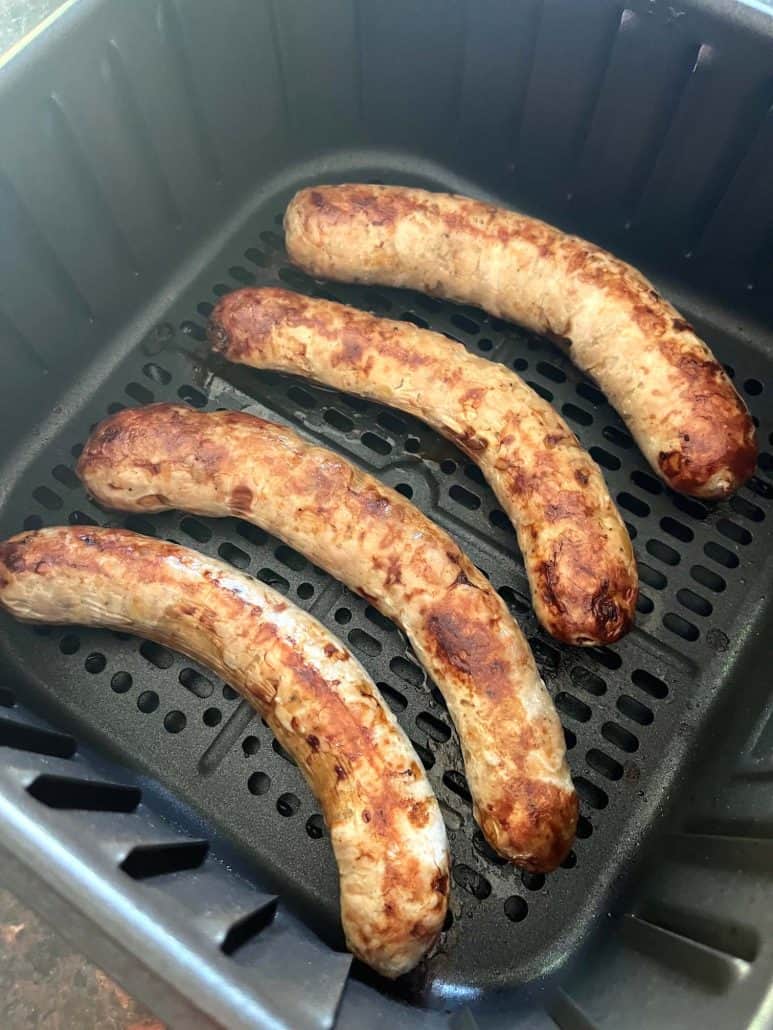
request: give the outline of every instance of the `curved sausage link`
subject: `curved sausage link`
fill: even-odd
[[[636,269],[581,238],[567,235],[544,222],[464,197],[407,188],[351,184],[310,188],[295,195],[285,215],[286,245],[292,261],[316,277],[406,287],[480,307],[494,315],[560,339],[577,365],[600,385],[624,420],[654,470],[675,490],[705,498],[726,498],[752,475],[756,460],[755,430],[748,411],[720,364],[683,318]]]
[[[259,368],[296,373],[392,405],[423,419],[445,436],[457,443],[480,467],[515,527],[530,583],[534,608],[542,625],[556,638],[571,644],[607,644],[620,638],[632,625],[639,585],[630,540],[599,470],[552,407],[503,365],[476,357],[447,337],[401,322],[382,319],[349,307],[273,288],[245,288],[221,298],[211,316],[210,335],[214,347],[230,359]]]
[[[528,645],[500,597],[453,540],[403,497],[327,449],[306,443],[293,431],[251,415],[233,412],[200,413],[181,405],[162,404],[119,412],[96,428],[83,451],[77,469],[89,492],[105,507],[148,512],[172,507],[210,516],[238,516],[263,527],[331,573],[403,627],[415,651],[445,697],[460,738],[476,816],[492,846],[504,856],[534,870],[549,871],[561,862],[573,842],[578,804],[567,768],[563,732]]]
[[[268,587],[194,551],[122,530],[58,527],[18,535],[0,545],[0,606],[21,620],[109,627],[138,634],[169,645],[210,667],[231,684],[262,714],[279,740],[295,758],[323,808],[339,868],[342,920],[350,949],[380,973],[393,978],[414,966],[433,944],[443,924],[448,896],[448,858],[445,831],[437,803],[412,747],[362,667],[323,626]]]

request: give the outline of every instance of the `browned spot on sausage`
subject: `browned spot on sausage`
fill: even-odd
[[[0,562],[13,573],[20,573],[26,571],[27,567],[25,556],[25,538],[18,540],[11,540],[0,543]]]
[[[468,388],[459,398],[462,405],[466,405],[468,404],[473,407],[477,407],[480,403],[486,393],[485,389],[478,387]]]
[[[442,432],[446,437],[453,442],[464,452],[474,458],[484,452],[488,446],[488,439],[479,436],[470,428],[466,428],[460,434],[445,427]]]
[[[585,494],[577,491],[556,491],[555,500],[546,500],[544,510],[545,519],[550,523],[570,519],[575,521],[578,525],[594,515],[594,510]]]
[[[444,896],[448,893],[449,881],[449,876],[445,873],[437,873],[433,879],[432,884],[432,889]]]
[[[658,458],[658,463],[662,473],[667,480],[677,479],[680,475],[683,462],[683,455],[678,451],[673,450],[671,451],[660,451]]]
[[[489,805],[480,814],[481,825],[485,832],[508,846],[510,853],[518,856],[518,864],[529,871],[548,872],[556,868],[566,856],[574,839],[578,814],[578,800],[576,794],[544,781],[520,778],[507,782],[498,801]],[[503,834],[507,834],[507,840],[502,840]]]
[[[362,358],[363,354],[363,344],[355,335],[348,333],[344,333],[340,349],[334,354],[331,360],[333,365],[356,366]]]
[[[565,607],[559,598],[559,590],[557,564],[554,559],[543,561],[538,567],[538,572],[542,579],[542,595],[545,602],[555,613],[562,614],[565,612]]]
[[[672,324],[672,328],[678,332],[686,331],[690,332],[694,332],[693,326],[688,322],[682,318],[674,318]]]
[[[389,499],[375,489],[366,489],[359,495],[361,507],[366,514],[378,518],[385,517],[390,511],[391,507],[391,503]]]
[[[470,586],[476,589],[480,588],[468,578],[464,570],[460,570],[452,586],[454,587],[461,586]]]
[[[544,440],[544,444],[549,447],[554,447],[571,439],[565,432],[558,432],[556,433],[550,433],[545,435]]]
[[[237,512],[247,512],[251,509],[253,498],[253,491],[247,486],[243,484],[235,486],[230,494],[229,505],[231,509]]]
[[[462,615],[454,604],[443,601],[428,612],[425,625],[428,641],[439,659],[458,672],[470,677],[474,681],[476,690],[483,691],[489,698],[495,698],[510,689],[509,679],[511,667],[491,625],[471,615]],[[498,613],[493,616],[492,622],[496,620]]]
[[[374,567],[385,573],[384,578],[384,587],[390,587],[402,583],[402,562],[400,558],[394,555],[390,555],[386,562],[385,569],[383,560],[375,557],[373,561]]]
[[[592,597],[590,603],[590,608],[604,636],[603,627],[617,623],[621,616],[618,606],[610,595],[609,581],[604,579],[598,590]]]
[[[420,828],[426,825],[429,821],[430,816],[428,810],[431,802],[425,800],[414,802],[411,806],[408,813],[408,819],[415,827]]]
[[[662,474],[674,488],[690,493],[705,494],[705,485],[716,473],[723,472],[727,481],[713,490],[711,496],[719,498],[730,494],[752,474],[756,463],[757,451],[754,427],[746,409],[718,362],[701,348],[682,343],[674,336],[660,341],[661,352],[682,378],[676,382],[683,400],[684,424],[674,428],[682,443],[680,447],[660,452],[658,462]]]
[[[212,315],[209,320],[207,328],[207,335],[208,341],[212,349],[217,353],[227,353],[229,349],[229,345],[230,341],[228,332],[220,320]]]
[[[313,734],[309,734],[306,738],[307,743],[313,752],[319,751],[320,745],[320,741],[318,737]]]
[[[667,323],[666,316],[654,305],[647,303],[634,304],[631,314],[633,319],[646,335],[655,337],[660,336],[667,330]]]

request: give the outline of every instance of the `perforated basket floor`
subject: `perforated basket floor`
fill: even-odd
[[[221,255],[127,356],[113,342],[114,368],[42,454],[22,470],[2,518],[2,534],[63,522],[120,525],[198,548],[266,581],[318,617],[353,648],[380,686],[423,760],[444,812],[454,861],[451,910],[440,946],[428,966],[394,989],[417,1001],[529,981],[563,961],[606,908],[696,744],[703,715],[728,682],[743,634],[762,611],[757,595],[763,559],[770,553],[773,423],[763,390],[771,368],[741,340],[717,332],[694,310],[685,311],[723,359],[760,423],[760,472],[734,499],[717,507],[674,496],[655,479],[606,399],[550,344],[482,313],[406,292],[320,284],[288,266],[280,222],[289,190],[285,188],[252,214]],[[520,873],[493,855],[473,821],[458,743],[439,692],[427,679],[396,627],[298,554],[249,524],[170,513],[147,518],[110,516],[89,502],[72,469],[92,424],[124,406],[179,399],[199,408],[246,408],[283,421],[348,456],[393,485],[457,538],[505,599],[528,637],[562,719],[581,808],[578,839],[563,867],[549,877]],[[203,326],[216,298],[241,284],[275,284],[326,296],[447,333],[476,352],[514,369],[559,409],[601,466],[628,526],[638,557],[642,588],[636,629],[614,648],[573,649],[548,639],[536,625],[513,532],[476,467],[423,424],[388,409],[286,377],[214,363],[208,356]],[[247,855],[265,881],[330,942],[339,944],[336,869],[319,809],[297,770],[259,719],[228,685],[164,647],[118,634],[87,629],[25,627],[2,619],[0,640],[20,681],[86,734],[151,774],[194,806]]]

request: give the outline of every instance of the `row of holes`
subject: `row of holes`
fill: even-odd
[[[661,619],[664,627],[685,641],[698,640],[699,629],[685,617],[668,611]],[[693,613],[705,617],[712,613],[711,603],[688,589],[677,593],[677,601]],[[718,531],[737,544],[749,544],[753,538],[748,530],[727,519],[721,519],[717,525]],[[468,510],[477,510],[481,504],[479,496],[458,484],[453,484],[449,491],[450,498]],[[678,553],[661,541],[653,539],[647,542],[648,551],[666,564],[675,565],[680,559]],[[663,517],[660,527],[682,542],[690,542],[694,535],[692,530],[670,517]],[[354,430],[354,421],[334,408],[326,408],[322,417],[333,427],[345,432]],[[387,455],[392,451],[392,444],[379,435],[367,430],[361,437],[361,442],[376,453]],[[764,510],[742,498],[734,498],[731,504],[741,514],[757,522],[764,518]],[[607,469],[616,470],[621,466],[619,458],[602,448],[591,447],[590,452],[597,462]],[[300,387],[293,385],[288,388],[288,395],[307,409],[317,406],[312,394]],[[537,364],[538,371],[554,382],[562,382],[566,379],[563,371],[550,363],[543,361]],[[628,434],[610,425],[605,430],[606,437],[618,445],[628,448],[634,443]],[[564,408],[564,414],[587,426],[592,420],[592,415],[568,403]],[[622,500],[639,515],[649,511],[649,505],[632,495],[623,493]],[[641,614],[649,614],[654,608],[652,600],[642,593],[639,598],[638,609]],[[491,521],[503,528],[508,528],[508,521],[501,510],[491,512]],[[579,383],[587,399],[597,400],[595,388]],[[406,449],[415,452],[420,442],[416,437],[406,441]],[[535,383],[530,383],[549,400],[553,400],[552,394]],[[629,526],[632,537],[636,535],[635,529]]]

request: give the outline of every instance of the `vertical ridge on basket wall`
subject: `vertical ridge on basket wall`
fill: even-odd
[[[737,264],[740,259],[744,264],[735,270],[737,275],[746,270],[752,277],[754,268],[753,256],[773,235],[773,119],[773,103],[769,103],[755,127],[749,144],[740,155],[724,192],[708,218],[695,250],[697,258],[722,256],[724,262]]]
[[[557,0],[544,0],[539,25],[523,113],[514,146],[517,181],[554,200],[564,192],[592,112],[619,26],[620,10],[605,0],[589,0],[584,4],[566,5]]]
[[[156,24],[163,49],[157,73],[163,77],[166,103],[162,106],[155,104],[152,95],[148,101],[154,104],[155,119],[158,125],[159,147],[165,161],[182,171],[182,183],[177,181],[179,176],[172,174],[176,193],[184,202],[189,190],[181,194],[180,189],[190,177],[190,169],[199,170],[202,180],[210,185],[222,182],[223,173],[216,147],[213,143],[212,132],[203,115],[198,83],[190,56],[187,50],[177,10],[172,0],[159,0],[156,10]],[[187,132],[181,129],[187,125]]]
[[[291,125],[303,121],[304,146],[310,143],[329,145],[350,140],[358,118],[355,11],[354,0],[333,0],[324,4],[309,4],[302,0],[284,0],[273,5],[277,38],[283,69],[303,69],[303,75],[283,70],[284,87]],[[336,112],[335,124],[331,126],[328,119],[331,110]]]
[[[144,205],[137,204],[135,199],[134,210],[147,206],[151,211],[157,232],[160,228],[159,221],[168,228],[178,228],[181,220],[181,215],[169,181],[160,162],[148,124],[137,100],[135,84],[141,80],[141,76],[129,71],[125,57],[115,40],[111,39],[108,44],[102,67],[105,80],[114,93],[114,100],[120,121],[125,130],[128,148],[135,156],[141,170],[140,183],[144,179],[144,189],[148,203]]]
[[[706,206],[724,173],[723,165],[739,142],[737,133],[747,131],[749,92],[746,82],[733,74],[722,50],[712,44],[702,43],[690,76],[633,220],[641,233],[671,254],[689,253],[700,234],[707,213]]]
[[[489,148],[506,157],[511,147],[511,139],[522,112],[531,69],[542,4],[542,0],[503,5],[497,0],[467,0],[461,74],[462,78],[458,110],[458,134],[463,145],[485,138],[487,146],[487,160],[491,160]]]
[[[90,306],[51,241],[48,224],[40,222],[39,215],[33,216],[20,196],[16,184],[0,169],[0,224],[4,238],[13,239],[14,247],[0,249],[0,301],[20,337],[28,339],[42,359],[49,360],[52,356],[45,346],[56,347],[58,334],[54,327],[71,326],[82,330],[93,318]],[[25,303],[25,285],[31,282],[39,284],[34,307]]]
[[[53,147],[65,182],[58,185],[68,196],[69,204],[61,206],[61,195],[57,198],[60,207],[65,207],[66,216],[57,215],[52,208],[46,214],[59,231],[59,246],[68,251],[68,263],[93,309],[101,296],[109,297],[128,274],[139,275],[140,263],[126,232],[116,216],[110,180],[105,178],[94,153],[84,135],[83,112],[57,92],[52,92],[45,115],[49,123]],[[99,258],[87,264],[78,259],[82,248]]]
[[[254,186],[255,178],[268,162],[275,162],[286,148],[289,127],[284,116],[280,68],[277,54],[273,52],[271,15],[267,2],[252,4],[247,18],[241,0],[222,0],[217,4],[180,4],[178,0],[172,0],[182,32],[182,49],[190,63],[196,88],[197,107],[210,135],[229,188]]]
[[[627,9],[622,12],[618,31],[615,35],[606,71],[585,139],[572,186],[575,202],[612,229],[621,229],[628,213],[626,207],[641,188],[642,178],[652,163],[658,144],[691,67],[690,52],[695,50],[680,32],[674,30],[664,41],[661,27],[652,19]],[[636,132],[631,131],[631,124],[638,126]]]
[[[458,109],[459,69],[462,54],[463,0],[427,0],[422,6],[423,17],[417,20],[415,4],[410,0],[396,0],[390,4],[360,3],[358,7],[361,53],[363,122],[368,136],[381,144],[394,140],[405,142],[408,134],[424,136],[423,146],[430,142],[445,148],[449,145],[449,130],[454,126]]]

